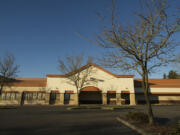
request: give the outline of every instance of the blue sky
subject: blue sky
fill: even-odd
[[[103,50],[102,48],[96,46],[79,36],[77,33],[80,33],[85,36],[92,39],[94,33],[98,32],[100,25],[100,23],[95,12],[99,12],[103,13],[106,7],[110,6],[111,3],[110,0],[0,0],[0,56],[2,56],[8,52],[12,53],[16,57],[16,61],[20,66],[18,77],[45,77],[46,74],[59,74],[57,61],[58,57],[62,58],[66,55],[69,55],[83,53],[87,56],[91,56],[98,57]],[[132,21],[132,14],[138,7],[138,0],[119,0],[117,5],[123,22],[128,22]],[[150,76],[153,78],[161,78],[163,73],[168,71],[174,67],[170,66],[165,68],[161,68],[157,73]],[[171,4],[176,7],[176,5],[180,5],[180,0],[174,0]],[[121,71],[119,74],[123,74]]]

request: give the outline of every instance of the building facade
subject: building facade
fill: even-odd
[[[82,104],[115,104],[119,105],[126,104],[133,105],[140,104],[144,104],[145,101],[141,84],[142,79],[134,79],[134,75],[117,75],[106,70],[99,66],[95,64],[90,63],[82,67],[73,73],[69,73],[64,75],[54,75],[50,74],[46,75],[46,78],[17,78],[11,83],[5,86],[0,97],[0,105],[50,105],[75,105],[79,103]],[[150,98],[151,102],[156,104],[161,103],[180,103],[180,79],[150,79],[149,82],[150,89],[149,90]],[[75,85],[68,78],[78,73],[81,76],[85,75],[89,69],[91,67],[91,71],[88,75],[88,81],[81,89],[77,89]]]

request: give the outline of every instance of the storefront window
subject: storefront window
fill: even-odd
[[[2,100],[17,100],[18,96],[18,93],[14,92],[5,92],[7,93],[2,93],[1,98],[2,96]]]
[[[29,92],[25,94],[25,99],[28,100],[45,100],[45,93],[38,92],[34,92],[30,93]]]

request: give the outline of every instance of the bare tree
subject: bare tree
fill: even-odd
[[[2,91],[3,91],[3,87],[13,81],[17,74],[19,67],[19,66],[15,64],[15,59],[13,55],[11,54],[7,54],[1,59],[0,60],[0,96]]]
[[[120,21],[115,6],[114,1],[112,1],[112,8],[109,10],[111,17],[109,26],[103,19],[103,26],[102,31],[95,35],[95,43],[104,48],[108,51],[104,53],[102,60],[104,66],[116,68],[120,68],[126,70],[133,70],[138,72],[142,77],[142,87],[144,92],[145,98],[147,105],[147,110],[149,118],[149,123],[152,124],[154,123],[153,113],[149,97],[149,91],[148,75],[153,72],[155,68],[159,68],[160,66],[164,66],[168,64],[172,59],[173,53],[173,49],[178,45],[172,42],[172,37],[175,33],[179,31],[179,26],[176,19],[169,20],[169,16],[166,11],[168,7],[166,0],[150,0],[146,1],[143,1],[142,6],[145,9],[138,13],[135,14],[136,18],[132,24],[123,25]]]
[[[87,65],[83,66],[84,60],[84,56],[82,55],[78,55],[76,56],[67,56],[64,61],[60,59],[58,60],[59,66],[59,71],[60,69],[61,73],[64,73],[66,78],[69,80],[68,83],[76,87],[77,97],[77,103],[79,106],[79,94],[81,89],[85,86],[86,86],[91,83],[97,81],[95,80],[90,78],[91,74],[95,72],[94,71],[90,63],[92,62],[92,58],[90,56],[87,61]]]

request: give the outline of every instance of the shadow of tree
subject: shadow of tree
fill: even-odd
[[[155,117],[155,122],[158,124],[162,125],[166,125],[170,120],[167,118],[165,118]]]
[[[17,109],[17,107],[11,106],[4,106],[0,107],[0,109]]]

